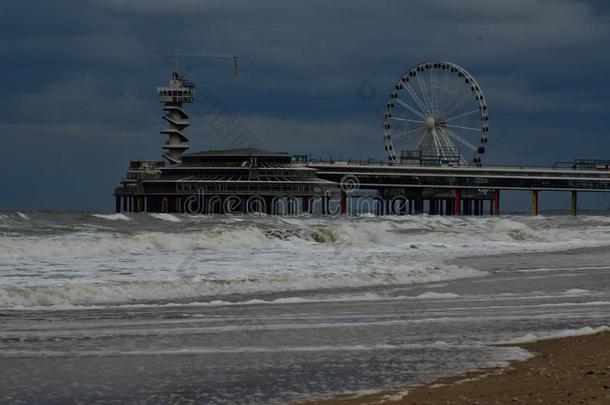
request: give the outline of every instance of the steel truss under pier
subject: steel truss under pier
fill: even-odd
[[[256,212],[277,215],[308,213],[343,215],[371,212],[380,215],[411,215],[427,213],[433,215],[498,215],[500,211],[500,195],[502,190],[527,190],[532,194],[532,215],[538,215],[541,191],[565,191],[571,193],[571,215],[577,214],[577,195],[578,191],[597,192],[610,192],[610,171],[606,169],[488,167],[440,167],[372,164],[350,164],[339,162],[313,163],[296,160],[286,153],[277,153],[248,148],[244,149],[199,152],[183,155],[180,164],[167,165],[160,161],[132,161],[126,177],[115,191],[116,212],[169,212],[198,214]]]

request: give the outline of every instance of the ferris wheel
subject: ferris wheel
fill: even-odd
[[[461,67],[453,63],[441,61],[430,61],[415,66],[409,70],[396,82],[387,102],[384,117],[384,139],[389,161],[394,164],[403,163],[466,165],[471,164],[479,166],[488,140],[489,120],[486,102],[482,90],[473,76]]]

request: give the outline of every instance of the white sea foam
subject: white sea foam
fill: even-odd
[[[20,212],[16,212],[16,214],[22,219],[27,220],[31,219],[25,214]]]
[[[204,279],[197,277],[178,280],[133,280],[93,282],[72,282],[31,285],[25,284],[5,284],[0,286],[0,307],[9,308],[22,308],[42,306],[85,305],[114,304],[147,301],[172,300],[198,301],[203,297],[264,292],[279,292],[346,287],[356,287],[393,284],[408,284],[480,276],[486,274],[478,270],[453,266],[435,266],[420,264],[385,270],[362,268],[347,269],[338,265],[336,269],[319,269],[314,263],[309,267],[301,266],[293,271],[277,269],[267,266],[254,272],[228,272],[222,277]],[[299,299],[285,298],[285,302]]]
[[[344,294],[329,296],[322,296],[304,297],[296,296],[279,298],[267,300],[258,298],[233,301],[220,299],[215,299],[207,301],[174,302],[156,303],[152,302],[135,304],[124,303],[100,305],[90,304],[75,304],[63,303],[47,305],[14,305],[9,309],[22,310],[30,310],[45,311],[50,310],[107,309],[112,307],[119,308],[183,307],[236,306],[265,305],[277,305],[296,304],[319,303],[350,302],[387,301],[398,301],[407,300],[420,297],[402,296],[390,296],[373,293],[367,293],[363,294]],[[448,295],[442,298],[450,298]],[[307,327],[312,326],[308,322]]]
[[[511,344],[520,344],[531,343],[543,340],[568,337],[582,336],[600,333],[603,332],[610,332],[610,327],[606,326],[601,326],[597,327],[585,327],[577,329],[573,329],[561,330],[553,332],[537,333],[530,333],[526,335],[503,341],[496,342],[496,344],[510,345]]]
[[[211,229],[199,232],[181,233],[147,232],[131,234],[105,234],[80,232],[59,237],[44,237],[0,238],[0,253],[30,257],[44,257],[55,258],[63,256],[70,257],[90,257],[123,254],[136,254],[149,253],[153,251],[162,251],[180,253],[184,254],[195,250],[214,248],[233,248],[262,246],[269,238],[263,231],[254,227],[244,229],[225,230],[221,228]],[[111,220],[124,220],[122,217]]]
[[[432,216],[367,218],[273,217],[222,217],[154,215],[155,221],[148,215],[92,214],[108,221],[94,226],[83,215],[51,216],[47,227],[43,215],[37,213],[32,221],[2,221],[4,237],[0,236],[0,306],[85,305],[124,303],[152,300],[192,300],[216,295],[401,284],[442,281],[487,274],[476,270],[447,265],[456,257],[509,252],[553,251],[578,247],[610,245],[610,221],[596,217],[531,219],[516,217],[436,217]],[[423,294],[418,299],[456,298],[445,293],[442,297]],[[37,232],[22,234],[20,230],[35,223]],[[565,294],[582,294],[574,290]]]
[[[564,294],[569,295],[576,295],[587,294],[591,292],[589,290],[583,289],[574,288],[565,291]]]
[[[242,218],[229,218],[207,224],[205,218],[181,218],[168,214],[150,214],[156,218],[168,222],[179,222],[190,221],[199,226],[200,231],[172,232],[172,228],[139,231],[139,227],[132,228],[137,232],[119,233],[108,232],[92,235],[76,234],[38,238],[5,238],[0,245],[0,253],[18,254],[40,256],[46,253],[54,257],[64,254],[72,256],[82,250],[88,255],[105,254],[116,254],[118,249],[131,254],[155,249],[172,250],[183,253],[189,250],[219,247],[228,248],[257,247],[275,240],[287,240],[302,247],[310,247],[312,243],[328,244],[337,248],[372,249],[416,250],[449,255],[479,255],[515,251],[551,251],[569,248],[610,245],[610,226],[586,226],[561,229],[546,225],[533,228],[529,225],[510,218],[474,218],[460,219],[440,217],[392,217],[383,220],[362,218],[340,220],[334,219],[303,218],[246,220]],[[138,219],[121,214],[93,214],[94,216],[112,221],[133,221]]]
[[[66,352],[45,350],[37,351],[9,350],[0,351],[0,358],[31,357],[80,357],[129,356],[155,355],[220,354],[231,354],[235,353],[246,354],[269,353],[314,352],[350,352],[373,351],[430,349],[443,350],[452,350],[456,348],[470,348],[474,346],[462,345],[455,346],[442,342],[436,342],[428,344],[388,344],[366,345],[335,345],[268,347],[260,346],[249,346],[218,348],[201,348],[197,347],[180,349],[160,350],[137,350],[125,351],[121,350],[77,351]]]
[[[152,213],[149,215],[157,219],[170,222],[182,222],[181,219],[173,215],[164,213]]]
[[[129,222],[130,218],[123,214],[122,214],[116,213],[118,214],[91,214],[95,217],[103,219],[115,221],[118,220],[124,220]]]
[[[456,298],[460,296],[458,294],[450,293],[444,293],[434,292],[430,291],[430,292],[423,293],[417,296],[417,298],[422,299],[447,299]]]

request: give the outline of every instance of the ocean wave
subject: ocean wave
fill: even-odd
[[[158,349],[144,350],[95,350],[71,351],[67,352],[61,351],[42,350],[38,351],[14,350],[0,351],[0,358],[39,357],[90,357],[121,356],[165,355],[179,355],[196,354],[200,355],[211,354],[249,354],[272,353],[315,352],[344,352],[410,350],[454,350],[460,348],[466,348],[481,347],[476,345],[451,344],[441,341],[422,344],[415,343],[411,344],[341,345],[280,346],[278,347],[250,346],[219,348],[197,347],[163,350]]]
[[[606,326],[600,326],[598,327],[586,327],[575,329],[560,330],[553,332],[535,333],[531,333],[524,336],[513,338],[513,339],[496,342],[495,344],[502,345],[533,343],[539,341],[559,338],[583,336],[605,332],[610,332],[610,327]]]
[[[127,303],[170,301],[193,302],[200,301],[208,297],[219,297],[240,294],[291,292],[306,290],[326,290],[336,288],[409,284],[450,280],[469,277],[477,277],[487,274],[478,270],[450,265],[446,266],[419,264],[404,265],[394,268],[340,267],[338,262],[336,267],[321,270],[315,266],[293,270],[257,269],[257,271],[242,275],[238,273],[220,275],[215,278],[203,279],[199,277],[177,280],[138,280],[83,282],[72,282],[45,284],[6,284],[0,286],[0,308],[22,308],[42,306],[122,304]]]
[[[167,224],[167,229],[160,228],[158,224],[146,222],[136,216],[132,218],[121,214],[94,214],[95,217],[116,222],[130,222],[130,227],[118,224],[115,228],[97,227],[94,232],[74,232],[65,234],[37,235],[33,237],[0,237],[0,254],[20,255],[29,257],[90,256],[145,253],[156,250],[182,252],[204,249],[227,249],[267,247],[274,248],[283,241],[290,243],[283,245],[291,250],[310,247],[314,244],[326,245],[336,248],[358,249],[421,250],[436,252],[450,252],[454,255],[475,255],[516,251],[549,251],[570,248],[610,245],[610,226],[555,227],[539,223],[535,225],[508,218],[471,218],[465,219],[425,217],[397,217],[371,220],[367,218],[345,219],[294,218],[289,221],[269,218],[219,220],[194,218],[164,214],[154,214],[153,222],[159,219]],[[80,228],[86,228],[84,223]]]
[[[573,289],[569,289],[564,292],[565,295],[580,295],[589,294],[590,292],[590,291],[586,289],[574,288]]]
[[[308,217],[233,217],[193,216],[181,214],[132,214],[52,214],[30,213],[30,221],[18,220],[14,212],[6,222],[0,222],[0,292],[0,306],[5,308],[15,306],[86,305],[168,300],[191,300],[225,294],[246,294],[254,292],[354,287],[432,282],[479,276],[486,273],[450,265],[456,257],[512,252],[554,251],[572,248],[610,245],[610,221],[593,217],[574,218],[554,217],[533,220],[528,217],[456,217],[413,216],[340,218]],[[419,299],[456,298],[423,294]],[[21,232],[26,228],[37,232]]]
[[[181,222],[181,219],[173,215],[164,213],[151,213],[150,216],[157,219],[170,222]]]
[[[129,221],[130,219],[129,217],[123,214],[117,214],[119,213],[115,214],[92,214],[92,216],[99,218],[113,221],[120,220]]]
[[[44,257],[55,258],[63,256],[68,257],[82,257],[105,256],[120,254],[142,254],[152,252],[183,252],[215,248],[225,248],[252,247],[260,246],[265,240],[269,239],[263,231],[254,227],[240,230],[236,229],[228,231],[218,228],[197,232],[181,233],[147,232],[128,234],[97,232],[78,232],[57,237],[36,237],[0,238],[0,254],[18,255],[26,257]]]
[[[452,293],[427,292],[421,294],[417,296],[417,298],[422,299],[448,299],[461,297],[458,294]]]

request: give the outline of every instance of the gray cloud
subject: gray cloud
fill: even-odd
[[[31,207],[109,208],[111,189],[130,157],[158,157],[163,138],[158,132],[162,124],[154,94],[155,86],[165,83],[172,67],[171,60],[155,60],[154,53],[178,48],[239,54],[242,65],[240,78],[232,78],[230,61],[184,60],[181,65],[188,76],[196,81],[200,90],[209,90],[268,148],[322,156],[383,157],[379,109],[396,79],[413,64],[430,59],[447,59],[464,66],[474,74],[485,91],[490,109],[492,131],[488,159],[502,163],[551,162],[560,158],[610,155],[610,139],[603,123],[610,110],[609,54],[605,50],[610,39],[610,9],[606,1],[490,0],[342,1],[234,1],[206,0],[158,1],[99,0],[85,3],[77,0],[40,1],[28,0],[5,4],[0,19],[0,84],[5,91],[5,102],[0,110],[0,138],[8,147],[8,164],[16,169],[13,194],[0,198],[0,208],[23,207],[31,192],[19,184],[55,164],[57,177],[48,178],[47,198],[33,200]],[[193,149],[231,147],[209,127],[212,112],[201,105],[194,107],[190,135]],[[90,185],[88,175],[71,176],[77,187],[87,187],[91,196],[86,202],[67,200],[62,175],[69,173],[71,165],[103,167],[108,169],[96,172],[97,186]],[[46,158],[50,145],[63,145],[52,161]],[[363,97],[362,86],[365,81],[371,93]]]

